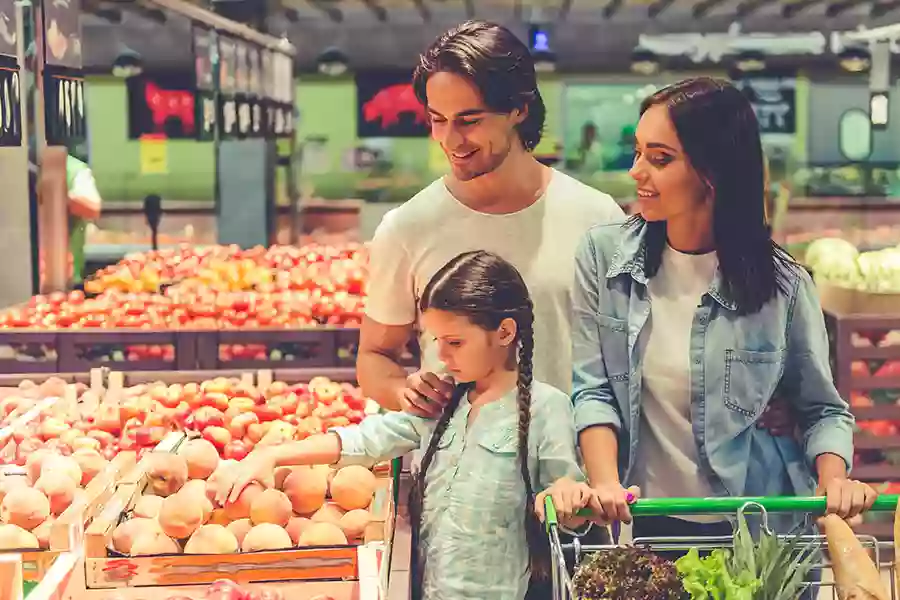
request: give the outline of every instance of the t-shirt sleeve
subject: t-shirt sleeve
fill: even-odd
[[[366,316],[383,325],[408,325],[414,323],[416,318],[416,300],[412,265],[403,237],[399,231],[392,214],[388,213],[381,222],[368,246],[368,278],[366,308]]]

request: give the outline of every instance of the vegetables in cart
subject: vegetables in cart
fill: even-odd
[[[801,549],[799,536],[788,542],[780,540],[777,536],[766,531],[762,532],[758,543],[753,540],[742,512],[738,517],[738,529],[734,537],[733,550],[716,550],[708,557],[701,560],[695,547],[686,555],[676,561],[676,566],[691,600],[795,600],[802,592],[814,557],[815,542],[811,542]]]
[[[638,547],[623,547],[598,551],[581,563],[576,572],[573,581],[576,597],[582,600],[675,600],[682,598],[683,590],[673,563],[658,556],[646,549]]]
[[[838,516],[832,514],[824,516],[820,525],[824,531],[827,540],[838,597],[842,600],[888,600],[890,596],[884,586],[878,569],[848,524]]]
[[[710,598],[725,600],[752,600],[754,592],[761,587],[761,582],[750,571],[743,571],[732,575],[732,556],[727,550],[721,549],[714,550],[709,556],[701,558],[696,548],[692,548],[687,555],[675,562],[685,590],[692,600],[698,600]]]

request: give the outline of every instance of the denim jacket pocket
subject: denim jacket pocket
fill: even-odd
[[[598,314],[596,317],[599,330],[601,350],[604,364],[607,371],[607,376],[612,383],[627,381],[630,368],[628,345],[628,326],[626,320]]]
[[[724,402],[728,408],[749,418],[755,418],[761,413],[775,391],[781,376],[785,351],[752,351],[733,349],[727,349],[725,357]]]

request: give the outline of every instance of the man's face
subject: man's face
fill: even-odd
[[[477,88],[466,78],[450,72],[440,72],[429,76],[426,86],[427,107],[431,122],[432,137],[440,144],[450,163],[454,176],[461,181],[469,181],[493,171],[501,165],[516,144],[521,144],[515,127],[524,120],[525,114],[517,110],[509,114],[492,112],[486,107]]]

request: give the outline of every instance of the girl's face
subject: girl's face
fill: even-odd
[[[713,193],[693,168],[684,152],[665,105],[653,105],[642,116],[635,132],[635,158],[630,173],[637,184],[638,210],[646,221],[667,221],[684,217],[696,217],[698,213],[711,211]]]
[[[427,309],[422,316],[422,325],[429,334],[433,336],[437,344],[439,358],[445,365],[447,374],[451,375],[457,383],[466,383],[484,380],[496,371],[505,369],[509,360],[511,347],[516,337],[516,322],[512,319],[505,319],[497,330],[489,331],[473,323],[467,317],[450,312],[437,309]]]

